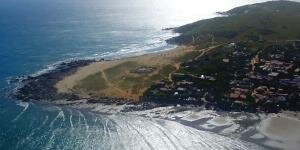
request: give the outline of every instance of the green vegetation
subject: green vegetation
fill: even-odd
[[[199,75],[205,74],[207,75],[211,75],[215,74],[215,73],[225,69],[225,64],[222,60],[225,58],[228,58],[229,55],[232,50],[233,49],[226,48],[222,46],[220,47],[218,47],[212,50],[207,54],[203,57],[201,57],[198,61],[202,62],[196,65],[198,66],[191,66],[188,68],[182,68],[182,66],[178,72],[183,73],[187,73]]]
[[[160,71],[159,69],[159,73],[158,73],[161,77],[163,79],[168,77],[170,73],[174,72],[176,69],[174,66],[169,64],[170,65],[163,66],[163,67]]]
[[[157,65],[155,61],[149,64],[145,65],[144,66],[144,62],[140,63],[139,61],[125,61],[115,65],[111,67],[97,73],[89,76],[80,81],[74,88],[75,91],[81,92],[85,92],[90,95],[95,94],[98,96],[103,96],[103,95],[107,96],[118,97],[122,98],[125,96],[129,96],[125,98],[134,98],[142,95],[144,91],[153,85],[156,81],[165,80],[169,80],[169,75],[177,70],[176,66],[169,64],[165,64]],[[141,70],[140,72],[136,70]]]
[[[137,66],[138,68],[138,66],[137,62],[129,61],[122,63],[111,68],[109,68],[105,70],[104,71],[104,72],[106,75],[109,81],[114,82],[119,82],[119,79],[122,78],[123,75],[126,74],[126,71],[132,70],[136,68]]]
[[[147,75],[149,74],[141,75],[140,75],[137,77],[131,75],[127,75],[123,77],[123,78],[119,83],[118,85],[121,89],[130,90],[135,94],[139,93],[140,90],[144,88],[149,87],[156,81],[163,80],[167,80],[169,76],[169,74],[175,71],[176,69],[174,66],[170,65],[164,65],[158,72],[158,73],[151,76]]]
[[[229,58],[229,54],[230,55],[234,49],[222,46],[218,46],[220,47],[215,48],[208,53],[204,56],[190,63],[183,64],[183,66],[186,65],[189,67],[181,67],[179,71],[178,70],[179,73],[195,75],[196,76],[206,75],[207,76],[214,76],[216,80],[216,81],[203,80],[197,81],[198,83],[196,84],[201,84],[201,86],[207,87],[211,87],[212,90],[215,91],[215,96],[217,96],[217,94],[222,94],[227,90],[229,81],[230,81],[231,77],[231,73],[233,70],[233,65],[231,61],[228,63],[223,62],[223,59]]]
[[[174,60],[177,62],[181,62],[179,63],[194,59],[198,56],[200,55],[200,51],[191,51],[186,53],[182,56],[176,57]]]
[[[148,85],[152,85],[154,81],[164,80],[168,80],[169,74],[171,74],[171,73],[176,71],[176,68],[172,65],[168,64],[170,65],[166,65],[161,68],[157,74],[152,75],[149,79],[146,84]]]
[[[137,77],[127,76],[125,77],[124,78],[124,79],[120,81],[118,85],[121,89],[126,90],[132,90],[130,91],[134,94],[138,94],[142,88],[143,89],[145,87],[144,85],[145,79],[144,81],[143,77]]]
[[[106,82],[103,77],[102,72],[98,72],[98,73],[91,75],[80,81],[75,87],[75,89],[81,89],[87,91],[99,91],[105,89],[107,87]]]
[[[175,31],[181,33],[181,35],[168,41],[173,42],[180,44],[190,44],[199,46],[208,45],[215,41],[219,42],[242,41],[247,41],[260,42],[274,40],[281,40],[294,39],[299,38],[300,32],[299,23],[300,25],[300,3],[296,2],[286,1],[273,1],[269,2],[261,3],[250,5],[242,6],[223,13],[222,14],[227,16],[203,20],[177,28]]]
[[[208,51],[201,57],[182,63],[177,71],[171,76],[172,80],[168,82],[161,83],[154,85],[144,93],[145,100],[179,104],[193,104],[200,105],[204,104],[206,108],[211,108],[224,110],[247,111],[254,112],[258,111],[273,112],[278,112],[282,110],[299,110],[299,85],[300,81],[299,72],[299,53],[300,46],[297,46],[297,41],[271,42],[267,42],[263,43],[259,42],[249,42],[241,41],[234,44],[226,45],[224,44]]]

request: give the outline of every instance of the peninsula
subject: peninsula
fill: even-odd
[[[173,29],[182,35],[171,39],[166,42],[182,45],[177,48],[169,51],[116,60],[98,61],[91,60],[66,63],[60,66],[56,71],[36,77],[30,77],[23,81],[24,85],[13,94],[14,98],[26,100],[48,100],[53,101],[65,99],[67,101],[76,101],[84,99],[89,103],[98,103],[111,102],[126,103],[130,102],[135,103],[149,102],[171,104],[205,105],[207,109],[213,109],[257,112],[255,111],[274,112],[285,110],[300,110],[300,40],[300,3],[288,1],[273,1],[234,8],[226,12],[222,12],[223,16],[204,20]]]

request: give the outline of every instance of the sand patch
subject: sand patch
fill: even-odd
[[[268,145],[285,149],[296,150],[300,147],[300,122],[298,119],[294,118],[286,117],[287,116],[280,117],[276,116],[278,117],[272,117],[268,118],[261,123],[258,130],[263,134],[272,140],[274,140],[273,143],[269,141],[269,143],[267,140]],[[274,143],[274,141],[277,141],[277,144]],[[278,144],[278,140],[280,143],[282,144]]]

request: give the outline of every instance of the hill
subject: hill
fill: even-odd
[[[175,32],[181,33],[181,35],[171,39],[167,41],[179,44],[185,44],[200,45],[205,46],[213,42],[247,41],[252,41],[279,40],[295,39],[300,38],[300,30],[299,26],[300,22],[300,3],[296,2],[288,1],[269,1],[271,2],[260,3],[238,7],[233,9],[226,12],[218,12],[223,16],[210,19],[203,20],[193,23],[176,28]]]

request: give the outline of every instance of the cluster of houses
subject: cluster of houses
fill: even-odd
[[[173,102],[182,102],[191,104],[200,104],[207,103],[215,105],[230,107],[241,106],[253,107],[254,109],[269,110],[273,111],[291,107],[300,108],[300,68],[299,63],[286,56],[287,54],[282,50],[271,51],[263,54],[257,53],[254,55],[247,50],[247,47],[236,47],[235,45],[231,44],[234,50],[228,55],[220,60],[220,62],[230,66],[232,70],[228,71],[227,78],[229,75],[228,85],[224,85],[224,87],[220,87],[220,80],[228,80],[218,76],[217,78],[218,73],[206,75],[202,74],[176,73],[172,74],[172,81],[159,81],[150,89],[147,96],[151,100],[155,99]],[[196,61],[192,61],[188,63],[189,69],[192,69],[203,64]],[[224,93],[219,93],[218,89],[222,89],[222,88],[226,89]],[[252,61],[255,57],[260,58],[254,64]],[[181,66],[186,66],[186,63]]]
[[[249,89],[235,88],[231,88],[231,92],[229,97],[232,99],[246,99],[247,98],[247,94],[249,91]],[[236,101],[239,102],[241,101]]]
[[[286,86],[298,87],[296,88],[300,89],[300,76],[297,76],[293,79],[281,79],[280,78],[279,83]]]
[[[259,67],[263,69],[262,70],[270,72],[269,75],[270,76],[275,77],[279,75],[281,73],[288,74],[288,71],[293,67],[293,63],[285,62],[274,59],[275,60],[266,61],[263,63],[265,64]]]
[[[235,49],[230,56],[230,59],[234,61],[231,65],[236,68],[234,70],[232,73],[232,78],[230,82],[229,83],[230,88],[227,94],[225,94],[228,99],[234,103],[243,104],[248,100],[249,94],[250,93],[253,86],[253,84],[249,78],[248,79],[246,75],[250,70],[251,72],[251,56],[250,54],[245,47],[238,47],[240,48],[235,47]]]
[[[253,101],[257,104],[262,104],[260,105],[269,104],[273,104],[280,109],[281,105],[286,106],[292,100],[298,107],[300,104],[300,100],[296,101],[294,99],[300,99],[300,78],[299,74],[300,70],[298,65],[300,65],[287,56],[283,50],[272,50],[271,48],[270,52],[265,53],[265,55],[259,55],[260,60],[253,64],[249,62],[252,66],[250,70],[246,73],[246,77],[243,78],[243,80],[237,80],[235,79],[231,80],[229,93],[227,95],[228,99],[233,101],[235,103],[244,104],[248,102],[250,95]],[[254,66],[259,63],[258,67]]]

